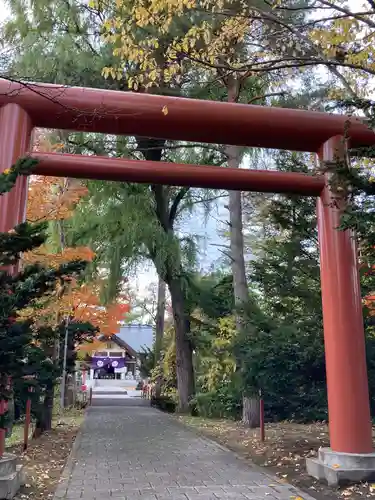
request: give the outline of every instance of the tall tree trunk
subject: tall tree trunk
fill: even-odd
[[[176,355],[176,368],[179,399],[178,411],[182,413],[189,413],[189,401],[194,392],[195,385],[194,381],[193,350],[189,337],[190,331],[190,319],[185,307],[185,299],[182,281],[179,277],[181,270],[181,260],[175,255],[172,261],[168,262],[169,256],[166,260],[164,269],[156,258],[157,252],[152,248],[150,252],[154,257],[154,263],[159,275],[167,283],[171,295],[175,329]],[[151,185],[155,203],[155,213],[162,229],[165,233],[166,237],[173,238],[174,234],[173,227],[178,207],[189,188],[182,188],[169,207],[170,199],[169,189],[159,185]],[[162,139],[137,138],[138,150],[141,151],[146,160],[155,161],[161,161],[162,153],[166,141]]]
[[[230,247],[231,263],[233,278],[233,284],[235,299],[235,304],[237,311],[236,322],[237,320],[237,328],[241,329],[243,328],[242,313],[241,309],[248,304],[249,296],[246,273],[244,254],[243,227],[242,222],[242,207],[241,192],[237,191],[229,191],[229,208],[230,230]]]
[[[245,265],[242,214],[242,195],[240,191],[229,191],[229,208],[230,230],[230,245],[231,263],[233,278],[233,284],[236,312],[236,324],[238,331],[242,331],[245,327],[244,318],[244,309],[249,300],[249,296]],[[250,397],[246,392],[243,396],[243,422],[247,425],[252,428],[258,427],[260,423],[259,418],[259,401],[257,397]],[[224,149],[227,156],[228,166],[232,168],[240,168],[241,156],[240,148],[236,146],[228,146]],[[239,91],[239,81],[235,78],[228,79],[228,102],[237,102]]]
[[[162,354],[161,356],[163,339],[164,329],[165,308],[166,298],[166,285],[164,281],[159,277],[158,281],[157,302],[156,318],[155,335],[155,365],[158,369],[158,375],[155,386],[155,396],[159,398],[161,394],[162,376]]]
[[[52,426],[53,409],[54,401],[54,390],[55,384],[51,380],[47,387],[43,403],[43,426],[42,430],[47,431],[51,430]]]
[[[53,409],[54,399],[54,382],[51,380],[47,382],[42,407],[36,423],[35,436],[38,436],[44,432],[51,430],[52,426]]]
[[[185,300],[182,285],[180,278],[174,277],[167,281],[171,296],[174,319],[175,331],[176,355],[176,366],[177,382],[179,398],[179,402],[177,410],[180,413],[190,413],[189,402],[194,393],[195,387],[193,361],[193,351],[191,341],[189,340],[190,328],[190,320],[185,308]]]
[[[40,415],[36,424],[36,434],[38,435],[46,431],[51,430],[52,426],[55,386],[55,380],[50,379],[47,383]],[[57,311],[55,321],[56,325],[54,343],[53,347],[52,360],[56,368],[59,368],[60,356],[60,338],[59,325],[61,321],[61,315],[60,311]],[[58,221],[58,225],[60,250],[63,250],[65,245],[65,236],[62,221]],[[63,296],[66,290],[66,285],[62,279],[59,284],[60,286],[55,297],[59,301]],[[68,179],[66,177],[65,182],[65,186],[67,186]]]
[[[54,403],[55,385],[55,379],[47,381],[41,412],[36,424],[36,436],[46,431],[51,430],[52,426],[53,407]],[[56,312],[56,322],[55,335],[52,356],[52,361],[56,368],[59,366],[60,356],[60,335],[58,326],[61,319],[61,315],[59,311]],[[57,298],[59,301],[64,292],[64,286],[62,286],[57,293]]]

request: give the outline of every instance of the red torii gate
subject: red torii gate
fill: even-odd
[[[348,133],[351,147],[375,145],[375,134],[359,120],[339,115],[332,115],[316,112],[199,100],[41,84],[19,84],[0,79],[0,168],[2,172],[28,151],[33,127],[40,127],[123,135],[136,135],[168,139],[314,152],[324,161],[331,161],[345,154],[342,138],[350,123]],[[340,218],[338,193],[332,193],[326,176],[312,176],[300,173],[286,173],[176,164],[47,153],[33,153],[39,160],[35,174],[120,181],[218,188],[231,190],[293,193],[318,197],[317,211],[320,247],[321,276],[331,449],[335,452],[372,455],[373,451],[363,324],[356,246],[350,232],[337,231]],[[20,178],[12,192],[0,198],[0,231],[7,231],[25,219],[27,191],[27,178]]]

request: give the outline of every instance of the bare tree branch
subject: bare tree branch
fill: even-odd
[[[355,13],[348,9],[342,6],[336,5],[338,4],[333,4],[327,0],[319,0],[320,3],[338,11],[344,14],[348,17],[351,17],[360,21],[364,23],[373,28],[375,28],[375,22],[374,22],[370,19],[364,17],[359,13]],[[371,13],[375,15],[375,12]]]

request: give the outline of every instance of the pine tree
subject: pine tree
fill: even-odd
[[[241,365],[242,384],[252,384],[262,390],[267,409],[271,418],[326,418],[326,397],[322,313],[320,285],[315,199],[295,196],[272,195],[254,201],[254,206],[258,205],[259,219],[263,226],[263,236],[250,244],[254,258],[250,265],[251,284],[256,294],[258,307],[252,307],[246,327],[253,335],[240,335],[235,342],[236,357]],[[303,154],[278,152],[273,157],[277,171],[309,173],[308,158]]]
[[[317,227],[316,218],[316,202],[314,198],[302,198],[298,196],[286,196],[274,195],[264,203],[260,215],[267,229],[265,238],[253,245],[253,250],[257,257],[251,265],[251,275],[253,284],[259,287],[263,298],[263,309],[273,316],[290,323],[301,321],[305,324],[310,321],[314,328],[322,328],[322,316],[320,292],[320,282]],[[286,152],[276,153],[275,164],[277,170],[287,172],[309,172],[308,163],[304,155]]]

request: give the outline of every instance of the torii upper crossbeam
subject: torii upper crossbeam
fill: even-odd
[[[27,112],[35,127],[66,129],[120,135],[135,135],[158,138],[244,146],[317,152],[323,143],[334,136],[343,134],[345,126],[349,124],[348,131],[353,146],[371,145],[374,141],[374,133],[359,120],[341,115],[332,115],[318,112],[240,104],[234,104],[146,94],[40,84],[19,84],[0,79],[0,106],[11,102],[19,105]]]

